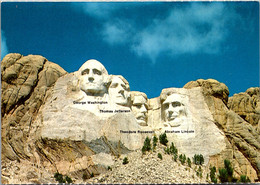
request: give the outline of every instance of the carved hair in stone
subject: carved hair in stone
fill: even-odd
[[[130,98],[130,87],[128,82],[123,76],[119,75],[111,75],[110,78],[109,87],[108,91],[111,98],[113,102],[119,105],[125,106],[129,106]]]
[[[148,108],[147,101],[147,97],[145,93],[134,91],[132,91],[131,94],[131,108],[134,115],[139,125],[143,126],[147,126],[147,114]]]
[[[107,87],[108,73],[104,66],[98,61],[93,59],[87,61],[80,67],[79,72],[79,83],[80,89],[90,96],[103,96],[107,91]]]
[[[177,94],[173,92],[163,92],[160,97],[161,99],[162,106],[161,108],[162,114],[162,119],[164,123],[164,126],[178,127],[179,126],[182,124],[184,119],[186,118],[187,114],[185,100],[185,96],[183,95]]]

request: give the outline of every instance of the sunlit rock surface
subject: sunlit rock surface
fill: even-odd
[[[84,174],[87,179],[94,175],[96,176],[107,171],[108,166],[112,166],[120,155],[127,155],[133,151],[140,151],[146,138],[166,132],[169,141],[168,146],[172,141],[180,152],[191,158],[196,154],[203,154],[206,167],[214,165],[218,168],[223,167],[223,159],[229,159],[234,165],[235,175],[247,175],[253,181],[259,179],[260,171],[260,160],[259,113],[259,88],[252,88],[228,99],[229,91],[226,85],[213,79],[192,81],[188,83],[182,88],[165,88],[157,98],[148,99],[145,93],[130,90],[131,85],[121,74],[111,75],[100,62],[92,59],[87,61],[76,72],[68,73],[59,66],[40,56],[35,55],[23,56],[19,54],[8,54],[1,63],[2,81],[1,117],[2,127],[2,181],[6,183],[42,183],[55,182],[52,175],[57,172],[70,175],[73,179],[81,179]],[[38,172],[32,173],[30,169],[38,169]],[[29,173],[24,174],[27,168]],[[16,175],[12,177],[16,170]]]

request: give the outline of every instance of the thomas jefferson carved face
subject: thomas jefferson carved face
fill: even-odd
[[[180,95],[176,94],[170,94],[165,100],[162,105],[163,111],[163,115],[165,120],[170,126],[175,127],[180,126],[181,122],[180,121],[182,117],[186,115],[186,112],[184,104],[182,102],[182,98]]]
[[[109,95],[111,96],[115,103],[120,105],[127,106],[129,102],[130,94],[130,88],[128,82],[121,76],[113,76],[111,82],[110,86],[109,87]]]
[[[106,84],[106,77],[108,74],[108,73],[105,68],[101,63],[96,60],[91,59],[84,63],[79,70],[80,74],[80,89],[86,93],[87,95],[91,95],[102,94],[106,91],[105,82]]]
[[[131,97],[132,101],[132,111],[139,125],[143,126],[147,126],[147,97],[142,95],[143,94],[135,95],[134,95]]]

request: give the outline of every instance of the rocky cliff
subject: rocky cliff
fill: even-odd
[[[219,161],[223,161],[224,158],[229,159],[235,164],[235,170],[239,174],[247,172],[247,175],[259,179],[260,171],[260,138],[259,134],[255,128],[251,124],[247,122],[238,115],[232,109],[237,109],[235,103],[234,105],[231,110],[228,108],[229,103],[228,95],[229,93],[228,89],[226,85],[215,80],[203,80],[199,80],[190,82],[185,85],[184,88],[202,87],[203,91],[204,98],[214,118],[215,122],[219,129],[223,131],[226,137],[225,136],[226,149],[219,154],[211,157],[212,163],[219,167]],[[235,96],[230,99],[235,99],[237,95],[233,95]]]
[[[236,176],[247,175],[253,181],[260,181],[259,88],[251,88],[244,92],[228,98],[229,91],[226,85],[215,80],[200,80],[189,82],[182,88],[173,88],[163,89],[159,97],[150,99],[143,93],[130,91],[130,85],[121,75],[110,75],[102,64],[94,60],[90,60],[83,64],[79,70],[73,73],[68,73],[59,66],[49,61],[44,57],[35,55],[23,56],[19,54],[10,54],[5,56],[1,64],[2,92],[1,106],[2,138],[2,183],[44,183],[55,182],[53,175],[57,172],[68,175],[77,183],[83,182],[82,177],[88,179],[101,174],[103,183],[112,182],[127,183],[129,178],[118,179],[115,174],[126,176],[128,172],[133,173],[132,169],[141,169],[141,163],[133,163],[131,169],[118,166],[118,160],[124,156],[142,161],[142,155],[138,154],[143,145],[144,139],[167,132],[169,143],[173,141],[181,152],[191,158],[195,154],[203,154],[205,158],[205,172],[210,166],[223,167],[223,159],[228,159],[232,162]],[[197,182],[203,182],[195,178],[182,180],[181,174],[175,174],[173,178],[165,178],[169,174],[159,174],[162,178],[157,183],[176,182],[182,183]],[[138,174],[142,180],[129,180],[133,183],[143,182],[158,175],[156,169],[154,174],[150,177],[150,173]],[[108,166],[113,168],[112,178],[105,178]],[[157,164],[162,168],[178,168],[175,163],[168,166]],[[146,160],[155,160],[152,154]],[[146,169],[151,171],[152,165]],[[183,171],[182,166],[178,171]],[[127,175],[134,177],[132,173]]]
[[[258,132],[260,135],[260,91],[259,87],[253,87],[248,89],[247,88],[246,92],[236,94],[228,99],[228,107],[236,113],[247,122],[251,124]]]

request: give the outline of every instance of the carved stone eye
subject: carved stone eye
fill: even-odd
[[[124,90],[126,90],[126,86],[124,84],[120,85],[122,86]]]
[[[172,102],[172,106],[174,107],[178,107],[181,106],[181,103],[179,102]]]
[[[89,69],[85,69],[84,72],[83,70],[81,74],[84,75],[89,74]]]
[[[99,75],[103,74],[100,72],[102,71],[96,70],[98,69],[93,69],[93,73]]]
[[[139,110],[141,107],[140,103],[139,105],[136,105],[136,106]]]
[[[118,83],[112,83],[110,86],[110,88],[116,88],[118,85]]]
[[[164,104],[164,108],[167,109],[169,108],[169,103],[165,103],[167,104]]]

